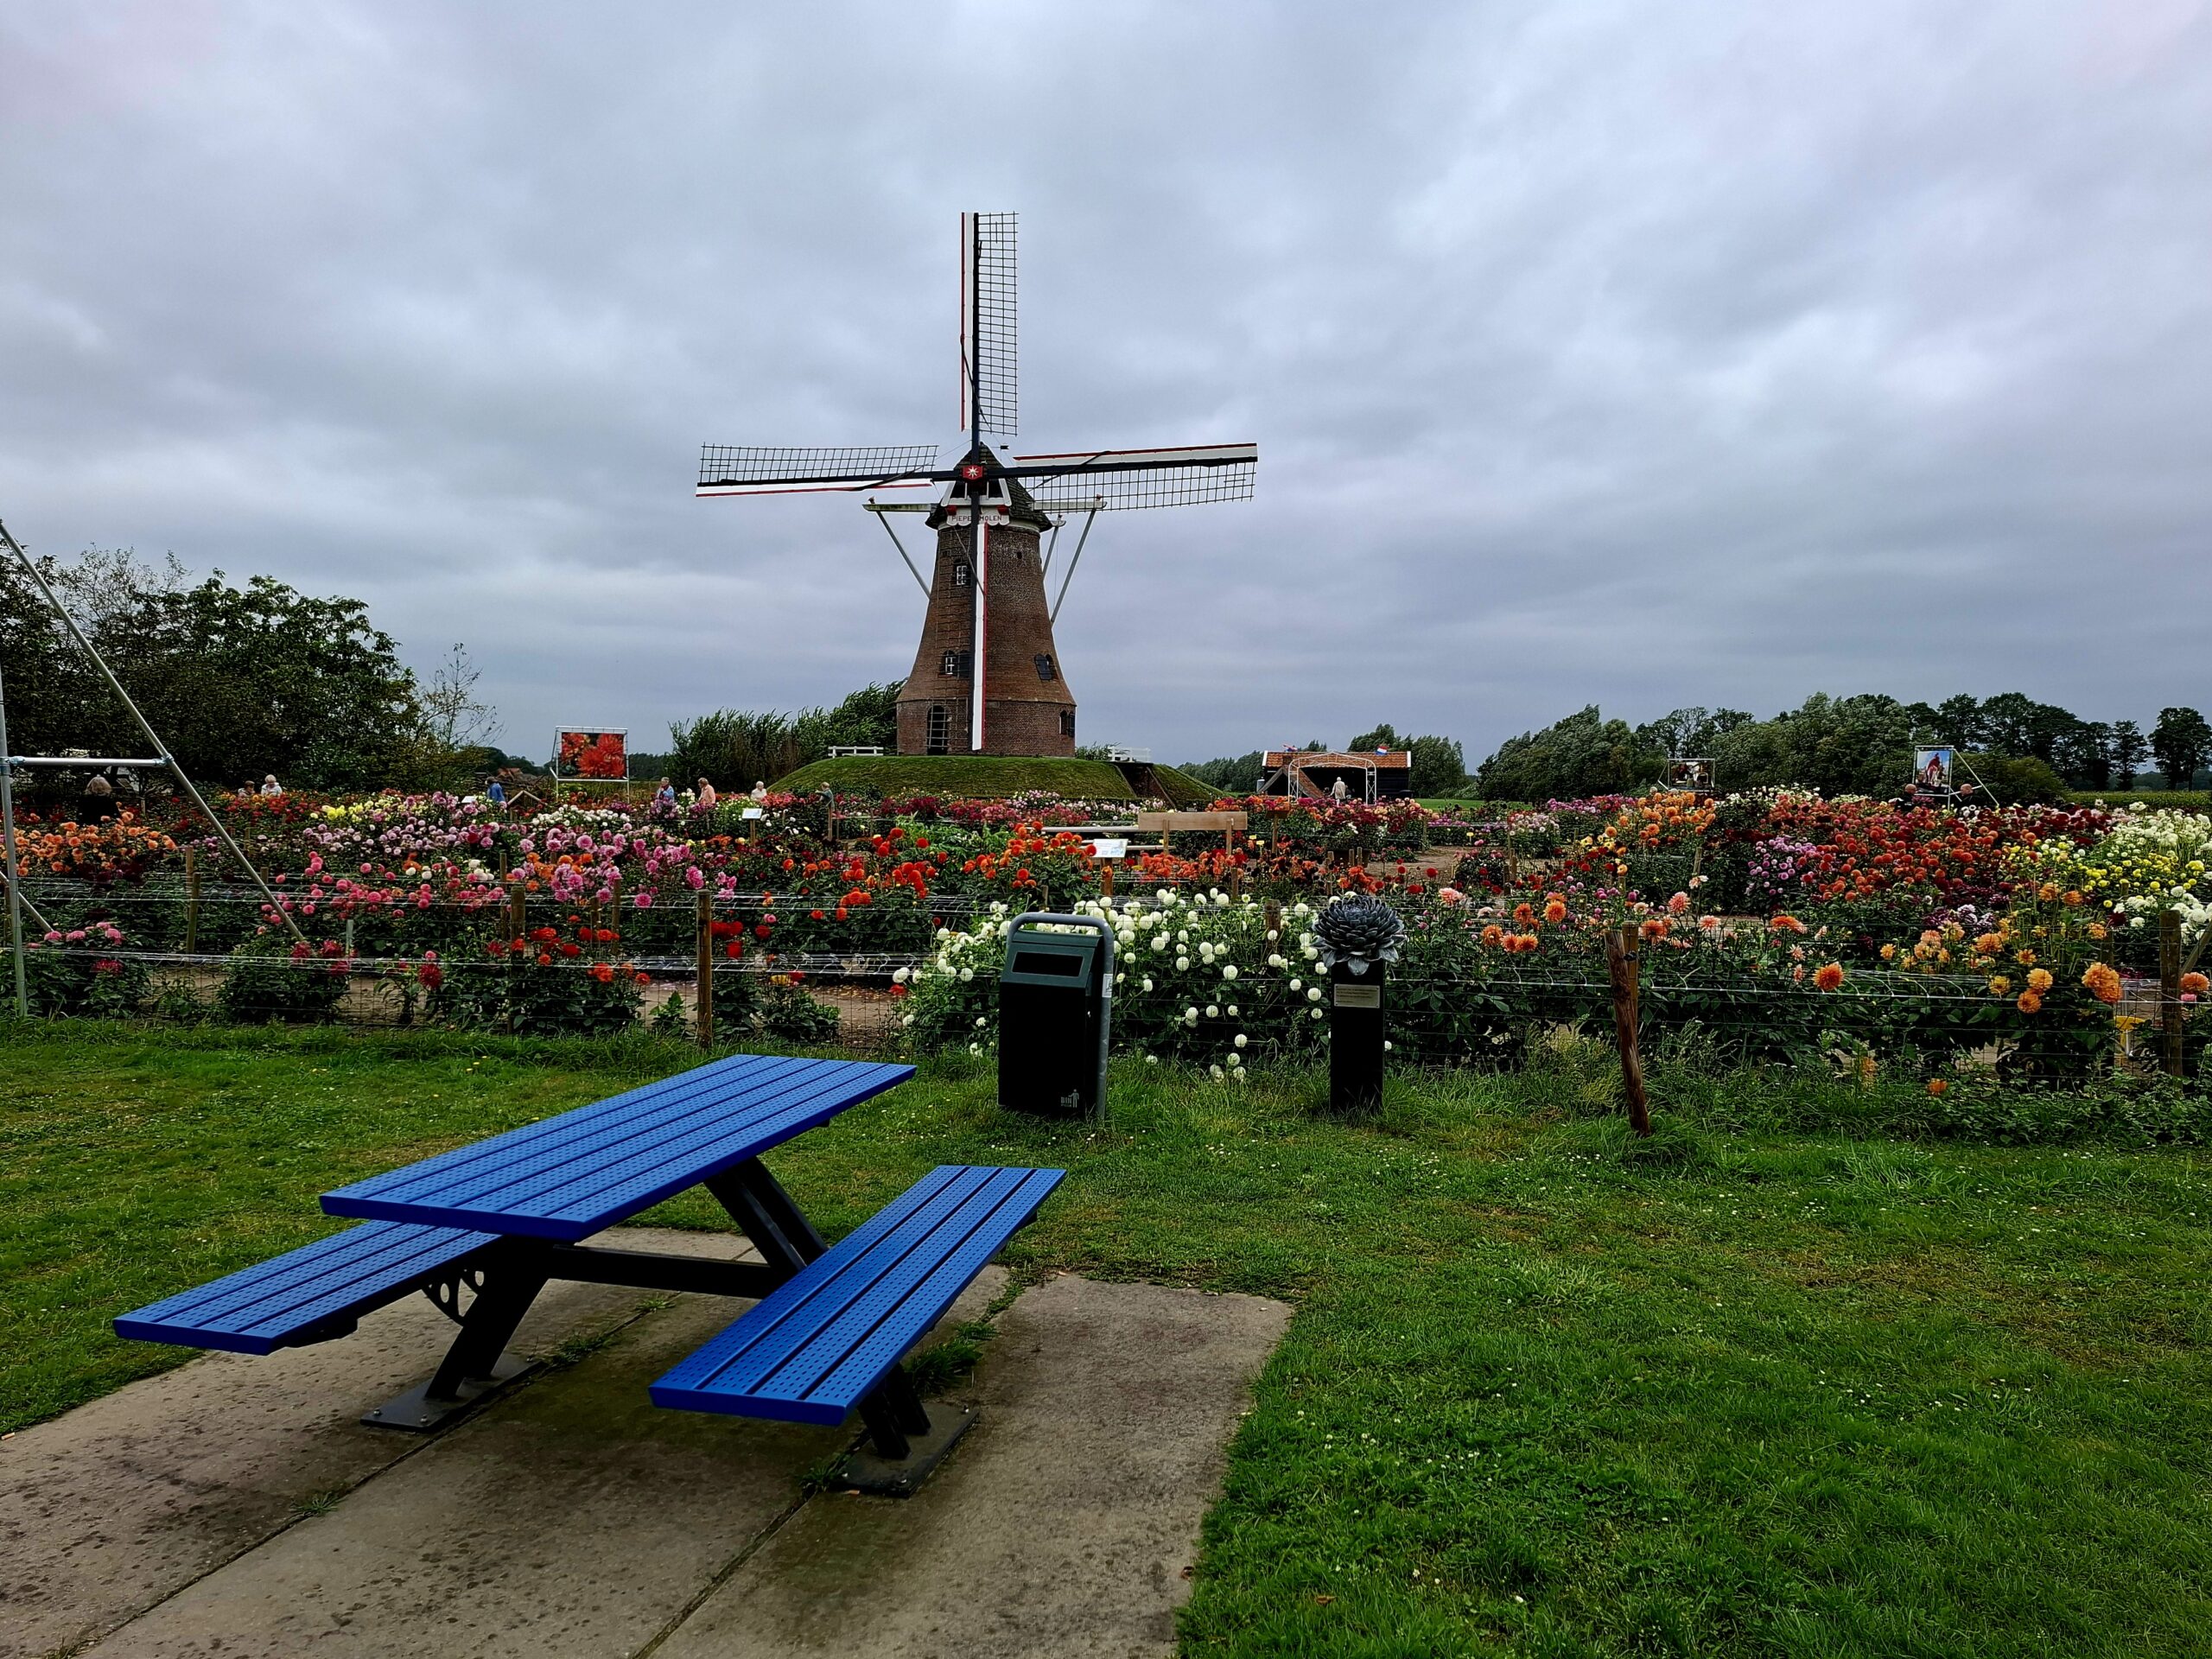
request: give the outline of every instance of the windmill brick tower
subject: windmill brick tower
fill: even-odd
[[[1006,521],[988,534],[989,586],[982,683],[987,689],[983,726],[989,753],[1071,756],[1076,746],[1076,702],[1060,669],[1046,594],[1042,550],[1054,522],[1019,485],[1008,480]],[[973,535],[942,511],[931,513],[938,546],[921,641],[898,703],[898,747],[902,754],[969,753],[977,652],[974,644],[977,620]]]
[[[701,497],[821,491],[865,492],[944,486],[936,504],[868,502],[928,602],[921,640],[898,703],[898,747],[903,754],[1072,755],[1076,711],[1054,643],[1052,628],[1098,512],[1250,499],[1256,470],[1256,445],[1245,443],[1013,457],[994,443],[1016,432],[1015,226],[1013,213],[961,215],[961,416],[963,457],[954,467],[939,468],[936,445],[842,448],[704,447],[696,493]],[[925,582],[886,514],[923,512],[938,537],[932,578]],[[1046,594],[1061,526],[1079,514],[1084,523],[1050,605]]]

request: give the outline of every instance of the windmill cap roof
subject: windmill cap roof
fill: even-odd
[[[1052,529],[1052,522],[1019,478],[1005,478],[1012,505],[1011,517],[1014,522],[1041,531]],[[956,466],[982,464],[991,476],[1002,474],[1003,462],[987,445],[979,439]],[[947,517],[942,501],[931,513],[925,522],[931,530],[942,527]]]

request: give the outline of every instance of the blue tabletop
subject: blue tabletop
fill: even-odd
[[[324,1194],[321,1207],[332,1215],[416,1222],[559,1240],[576,1240],[620,1222],[912,1077],[911,1065],[738,1055]]]

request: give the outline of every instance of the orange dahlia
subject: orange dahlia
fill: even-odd
[[[2121,1000],[2122,986],[2120,975],[2111,965],[2095,962],[2082,975],[2082,982],[2096,1000],[2107,1004],[2116,1004]]]
[[[1821,991],[1834,991],[1844,982],[1845,971],[1840,963],[1831,962],[1820,966],[1815,976],[1815,984]]]

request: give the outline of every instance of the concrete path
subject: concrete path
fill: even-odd
[[[654,1410],[644,1385],[732,1316],[728,1302],[564,1284],[545,1296],[516,1345],[572,1358],[448,1432],[423,1439],[359,1427],[353,1418],[427,1372],[451,1328],[419,1298],[373,1316],[348,1340],[257,1359],[213,1355],[20,1434],[0,1450],[0,1659],[49,1655],[645,1655],[1167,1653],[1202,1515],[1218,1490],[1223,1449],[1289,1310],[1263,1300],[1060,1279],[1026,1293],[1002,1313],[976,1379],[955,1393],[982,1404],[980,1421],[918,1497],[906,1502],[805,1492],[855,1433]],[[734,1238],[636,1231],[618,1243],[732,1255]],[[978,1316],[1004,1284],[995,1268],[957,1305],[950,1322]]]

